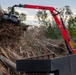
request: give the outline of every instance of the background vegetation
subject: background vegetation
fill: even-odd
[[[38,11],[36,15],[40,25],[41,25],[42,28],[43,26],[44,34],[47,38],[56,39],[60,39],[61,37],[60,32],[56,25],[56,24],[52,18],[52,20],[48,20],[48,15],[46,11],[47,10],[41,10],[43,11]],[[69,6],[65,6],[65,7],[59,9],[58,7],[57,9],[60,13],[59,18],[62,18],[64,22],[65,26],[68,31],[70,35],[71,39],[76,40],[76,17],[73,13],[70,7]]]

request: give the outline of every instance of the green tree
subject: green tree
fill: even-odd
[[[65,22],[69,19],[68,18],[72,17],[73,15],[73,13],[70,7],[71,6],[65,6],[62,8],[57,8],[57,9],[60,13],[60,17],[62,17]]]
[[[19,17],[19,12],[15,11],[14,14]]]
[[[57,27],[53,26],[52,25],[52,28],[50,24],[45,32],[45,36],[48,38],[55,39],[60,39],[61,37],[60,31],[59,31]]]
[[[26,14],[22,13],[19,15],[19,19],[22,21],[25,21],[26,19]]]
[[[16,15],[18,17],[21,22],[26,20],[26,14],[17,12],[14,8],[14,15]],[[12,7],[8,7],[7,11],[8,10],[9,13],[12,9]]]
[[[66,6],[64,7],[65,11],[65,15],[68,16],[68,15],[71,16],[73,15],[73,13],[70,7],[71,6]]]
[[[9,7],[7,9],[9,13],[12,9],[12,7]]]
[[[41,10],[43,11],[38,11],[36,15],[40,25],[44,25],[45,27],[44,26],[45,30],[44,28],[45,34],[45,36],[48,38],[56,38],[54,39],[58,38],[61,38],[60,32],[58,28],[57,29],[56,24],[52,18],[51,23],[50,20],[46,19],[48,18],[48,14],[47,14],[46,10]],[[61,18],[62,16],[64,23],[68,22],[66,21],[73,16],[73,13],[70,7],[71,6],[64,6],[64,7],[59,9],[58,7],[57,10],[61,12],[60,15]],[[69,31],[72,31],[71,28],[74,26],[70,27],[70,24],[68,24]],[[74,32],[72,32],[72,33],[73,33]]]
[[[73,18],[73,17],[69,19],[68,22],[68,30],[71,38],[76,41],[76,17]]]
[[[66,25],[66,29],[67,28],[71,38],[72,39],[76,41],[76,17],[74,17],[74,15],[70,7],[71,6],[66,6],[61,9],[63,11],[61,11],[63,16],[61,17],[64,17],[64,22],[68,23],[68,25]]]
[[[38,20],[40,25],[47,25],[47,20],[48,16],[46,12],[46,10],[41,10],[43,11],[38,11],[36,15],[36,16]]]
[[[38,11],[36,15],[40,25],[42,26],[40,27],[44,26],[43,27],[44,34],[47,38],[56,39],[60,38],[60,34],[57,27],[56,28],[56,24],[52,18],[52,21],[50,20],[48,20],[48,15],[46,11],[44,10],[40,11]],[[52,22],[52,24],[50,23]]]

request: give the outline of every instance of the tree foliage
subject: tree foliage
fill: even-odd
[[[60,31],[59,31],[57,27],[54,26],[52,27],[49,25],[45,32],[45,36],[48,38],[55,39],[60,39],[61,37]]]
[[[42,10],[42,11],[39,10],[36,15],[37,19],[38,20],[40,25],[47,25],[47,20],[48,22],[47,17],[48,19],[48,13],[47,15],[46,10]]]
[[[19,19],[22,21],[25,21],[26,19],[26,14],[22,13],[19,15]]]
[[[66,6],[64,7],[66,16],[70,15],[71,17],[73,14],[73,13],[70,7],[71,6]]]
[[[45,35],[48,39],[49,38],[56,39],[61,38],[60,32],[56,26],[56,25],[53,19],[51,21],[46,18],[48,18],[48,14],[47,14],[46,10],[41,10],[43,11],[38,11],[36,15],[40,25],[44,25],[46,27],[42,27],[46,29],[44,29]],[[60,17],[62,17],[64,21],[64,24],[66,24],[67,21],[68,25],[69,26],[65,25],[67,27],[69,32],[71,36],[71,38],[74,38],[75,40],[76,34],[76,16],[75,18],[71,18],[73,17],[73,13],[70,7],[71,6],[64,6],[64,7],[59,9],[58,7],[57,10],[60,11]],[[69,19],[69,20],[68,21],[68,19]]]
[[[14,8],[14,14],[18,17],[20,21],[25,21],[26,19],[26,14],[17,12]],[[9,13],[11,11],[12,7],[8,7],[7,11],[8,10]]]
[[[46,10],[41,10],[43,11],[38,11],[36,15],[40,25],[41,25],[41,28],[43,25],[44,35],[48,38],[55,39],[59,39],[61,37],[58,29],[56,26],[56,24],[52,18],[52,24],[51,22],[48,18],[48,14],[47,14]]]
[[[69,19],[68,22],[68,30],[71,38],[75,40],[76,40],[76,17],[73,18],[73,17]]]

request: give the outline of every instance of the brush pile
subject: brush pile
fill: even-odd
[[[3,14],[4,13],[0,12],[0,75],[13,75],[13,74],[17,75],[16,71],[15,73],[16,67],[16,66],[15,64],[16,60],[20,58],[17,52],[20,48],[19,46],[20,44],[19,45],[19,40],[20,40],[22,35],[25,30],[26,32],[27,26],[26,25],[22,25],[21,23],[16,24],[9,22],[8,22],[4,20],[2,20],[2,16]]]
[[[24,25],[20,23],[15,25],[16,24],[5,22],[6,21],[1,21],[2,17],[2,13],[0,11],[0,75],[25,75],[25,73],[22,73],[16,72],[16,60],[25,58],[25,59],[35,56],[33,57],[46,54],[50,53],[54,53],[57,56],[62,56],[67,54],[65,46],[62,39],[62,42],[59,42],[59,39],[58,41],[56,40],[46,39],[40,36],[43,35],[39,33],[41,33],[39,29],[37,28],[32,29],[34,28],[29,29],[31,30],[26,31],[28,26]]]

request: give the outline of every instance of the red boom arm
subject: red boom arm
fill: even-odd
[[[74,49],[74,47],[68,36],[68,33],[67,32],[60,21],[59,20],[57,16],[55,15],[55,11],[54,7],[43,6],[33,5],[25,4],[27,5],[19,6],[20,7],[29,8],[33,9],[37,9],[48,10],[50,11],[58,27],[61,32],[63,38],[70,49],[70,51],[74,54],[76,54],[76,49]],[[18,6],[17,5],[17,7],[18,7]]]

